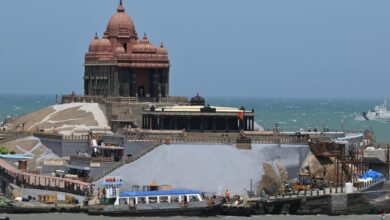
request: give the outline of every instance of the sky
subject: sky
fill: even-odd
[[[168,50],[171,64],[170,73],[170,94],[175,95],[193,96],[198,92],[202,95],[212,97],[271,97],[382,98],[390,95],[389,85],[390,79],[390,0],[367,1],[357,0],[247,0],[243,1],[235,0],[123,0],[126,11],[132,18],[139,36],[146,32],[152,43],[158,46],[162,40]],[[83,87],[84,56],[95,33],[102,36],[110,17],[116,12],[118,0],[1,0],[0,8],[0,94],[67,94],[73,91],[82,95]]]

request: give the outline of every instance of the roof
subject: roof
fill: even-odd
[[[176,195],[195,194],[201,194],[202,192],[194,190],[168,190],[166,191],[154,191],[136,192],[121,192],[120,195],[122,197],[134,197],[151,196],[157,196],[172,195]]]
[[[175,106],[158,107],[153,111],[158,112],[162,112],[162,109],[164,109],[164,112],[192,112],[197,113],[202,111],[200,110],[206,106],[181,106],[177,105]],[[240,108],[226,107],[214,106],[210,106],[210,108],[215,108],[216,112],[219,113],[233,113],[242,112],[245,110],[238,109]],[[245,111],[246,113],[250,113],[253,111]]]
[[[122,181],[118,181],[116,182],[100,182],[100,184],[105,185],[121,185],[124,183]]]
[[[0,154],[0,158],[9,159],[31,159],[34,157],[26,155],[22,154]]]

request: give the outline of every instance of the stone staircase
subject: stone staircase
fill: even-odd
[[[124,158],[120,161],[112,163],[112,166],[109,167],[103,170],[102,173],[94,177],[94,181],[96,181],[111,173],[120,167],[126,164],[132,163],[153,150],[162,144],[161,143],[156,143],[152,143],[149,147],[146,148],[142,151],[135,155],[134,155],[130,158]]]

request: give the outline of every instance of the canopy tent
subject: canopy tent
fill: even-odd
[[[370,169],[371,170],[366,171],[361,177],[362,179],[366,179],[370,178],[374,180],[380,179],[383,178],[384,175],[382,173],[375,171],[374,171]]]

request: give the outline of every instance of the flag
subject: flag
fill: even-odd
[[[237,118],[240,118],[238,119],[243,120],[244,116],[244,112],[243,111],[239,111],[238,113],[237,111]]]

